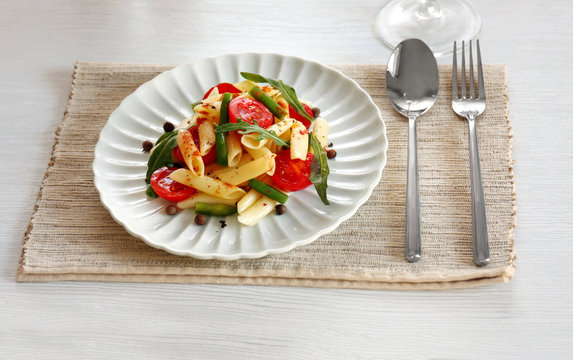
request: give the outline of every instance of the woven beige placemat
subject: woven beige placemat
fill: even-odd
[[[513,275],[515,258],[512,234],[515,222],[515,200],[511,153],[511,131],[508,115],[508,103],[505,65],[484,66],[488,108],[478,121],[479,145],[487,210],[491,263],[480,269],[473,264],[467,129],[467,123],[452,113],[450,101],[451,79],[448,66],[440,67],[441,79],[440,97],[432,109],[418,123],[418,139],[423,259],[412,265],[404,259],[404,232],[407,122],[392,109],[385,95],[385,67],[369,65],[341,65],[333,66],[355,80],[369,93],[382,111],[389,141],[388,160],[381,181],[369,199],[352,218],[342,223],[338,229],[312,243],[286,253],[253,260],[209,261],[177,256],[152,248],[130,235],[114,221],[100,203],[93,181],[91,168],[94,146],[109,115],[121,101],[141,84],[173,66],[77,62],[74,69],[72,90],[62,123],[58,130],[51,160],[43,182],[36,207],[24,239],[22,256],[17,274],[17,281],[47,281],[70,280],[99,281],[248,284],[379,289],[440,289],[457,288],[508,281]]]

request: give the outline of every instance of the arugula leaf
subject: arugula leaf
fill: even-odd
[[[320,198],[325,205],[329,205],[326,192],[327,188],[327,178],[329,174],[329,169],[327,161],[327,157],[325,149],[321,146],[315,135],[311,133],[309,138],[310,144],[312,148],[314,153],[314,157],[311,166],[311,172],[309,179],[314,185],[317,192]]]
[[[173,149],[177,146],[177,131],[173,131],[162,135],[159,140],[161,140],[153,151],[148,161],[148,167],[146,175],[146,183],[149,183],[152,173],[156,170],[163,166],[171,165],[173,162],[171,153]]]
[[[153,199],[158,197],[158,196],[153,189],[151,185],[148,185],[147,189],[146,190],[146,194],[149,198]]]
[[[172,136],[173,136],[173,133],[177,134],[177,130],[173,130],[175,131],[167,132],[165,133],[160,136],[156,142],[155,145],[157,145],[162,142],[165,138]]]
[[[295,89],[285,83],[281,80],[269,78],[264,77],[258,74],[251,73],[245,72],[241,72],[241,75],[246,79],[258,83],[267,83],[276,88],[280,90],[281,93],[290,106],[302,116],[311,122],[313,121],[313,118],[305,111],[304,107],[300,102],[297,97]]]
[[[237,130],[241,134],[258,133],[259,135],[255,140],[260,141],[266,138],[273,140],[277,145],[282,146],[290,147],[290,143],[282,139],[277,135],[275,131],[271,130],[267,130],[259,126],[256,120],[254,125],[247,122],[237,117],[238,123],[228,123],[219,125],[215,127],[215,132],[219,133],[223,132],[224,133]]]

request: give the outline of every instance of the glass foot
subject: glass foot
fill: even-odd
[[[404,39],[417,38],[425,42],[437,57],[452,52],[454,41],[468,40],[477,38],[482,24],[481,17],[470,4],[463,0],[392,0],[384,6],[380,12],[376,21],[376,28],[379,35],[387,46],[393,48]]]

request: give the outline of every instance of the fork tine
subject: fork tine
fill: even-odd
[[[454,100],[458,99],[458,67],[456,51],[456,43],[454,40],[454,54],[453,58],[454,58],[452,65],[452,100]]]
[[[461,76],[461,91],[462,99],[466,99],[467,93],[466,89],[467,85],[466,83],[465,66],[465,43],[466,42],[462,41],[462,55]]]
[[[457,73],[457,62],[456,47],[456,43],[454,40],[453,54],[452,75],[452,99],[454,100],[458,99],[458,94]]]
[[[473,63],[472,44],[472,40],[470,40],[469,43],[469,72],[470,70],[469,79],[469,83],[470,97],[471,99],[475,98],[475,89],[474,74]]]
[[[478,71],[478,92],[479,90],[478,97],[481,99],[485,99],[486,96],[485,91],[483,74],[481,56],[480,48],[479,44],[479,40],[476,40],[477,44],[477,51]]]

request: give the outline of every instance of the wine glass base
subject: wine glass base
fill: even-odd
[[[397,44],[406,39],[415,38],[422,40],[429,46],[436,56],[452,53],[454,41],[468,40],[475,39],[481,30],[481,17],[470,4],[463,0],[442,0],[432,1],[410,0],[392,0],[384,6],[378,15],[376,22],[376,28],[379,35],[385,44],[393,49]]]

